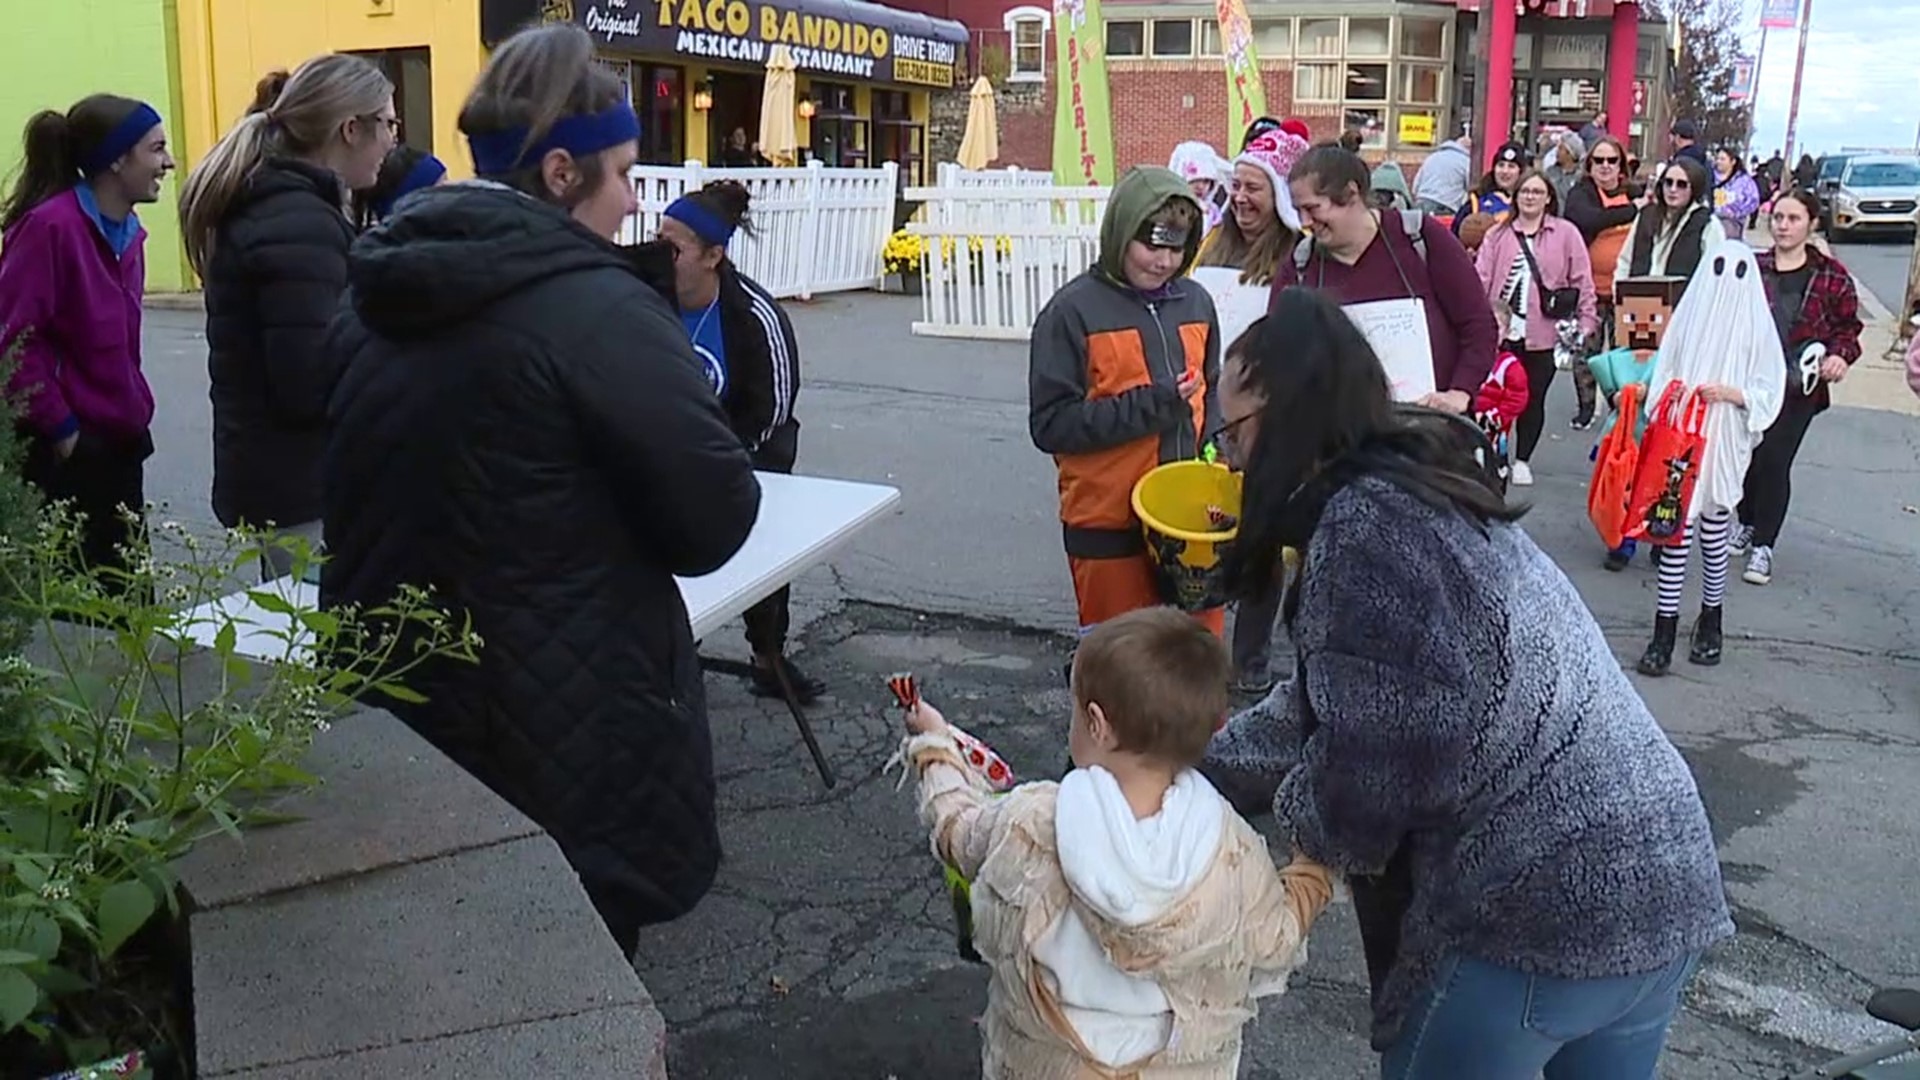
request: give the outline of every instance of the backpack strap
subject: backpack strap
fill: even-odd
[[[1427,216],[1425,211],[1417,209],[1404,209],[1398,211],[1402,227],[1423,265],[1427,263],[1428,253],[1423,228]],[[1314,242],[1311,236],[1303,236],[1297,243],[1292,253],[1296,274],[1304,274],[1312,255]]]

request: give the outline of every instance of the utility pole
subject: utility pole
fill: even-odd
[[[1762,36],[1754,67],[1751,90],[1748,100],[1749,120],[1747,141],[1751,147],[1757,133],[1758,119],[1758,111],[1767,46],[1769,38],[1769,28],[1762,26]]]
[[[1800,16],[1801,20],[1797,54],[1788,115],[1783,156],[1790,164],[1793,160],[1798,114],[1800,103],[1805,60],[1811,21],[1813,0],[1802,0]]]

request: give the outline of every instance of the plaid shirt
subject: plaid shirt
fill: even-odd
[[[1813,271],[1802,307],[1790,330],[1786,344],[1790,363],[1800,346],[1813,341],[1822,342],[1830,355],[1839,356],[1852,365],[1862,354],[1860,337],[1863,327],[1858,314],[1858,296],[1851,273],[1836,259],[1809,246],[1807,256]],[[1773,251],[1762,251],[1756,257],[1771,302],[1777,275]]]

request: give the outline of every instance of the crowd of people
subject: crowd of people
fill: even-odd
[[[1648,423],[1617,404],[1627,387],[1691,395],[1706,435],[1696,483],[1661,544],[1655,629],[1638,669],[1659,676],[1671,665],[1691,547],[1701,549],[1703,603],[1688,658],[1719,663],[1729,558],[1747,551],[1747,581],[1770,581],[1798,446],[1861,348],[1852,277],[1810,240],[1817,213],[1807,194],[1769,192],[1770,249],[1755,255],[1740,240],[1761,199],[1737,152],[1707,156],[1685,124],[1648,190],[1602,120],[1541,145],[1502,144],[1476,183],[1471,140],[1443,143],[1411,182],[1293,120],[1261,119],[1230,161],[1202,143],[1124,175],[1107,202],[1097,263],[1054,295],[1032,329],[1031,440],[1057,463],[1063,538],[1079,619],[1067,777],[998,796],[969,763],[967,737],[924,701],[910,708],[904,752],[938,856],[974,884],[975,939],[992,970],[982,1058],[988,1076],[1235,1076],[1254,999],[1279,989],[1340,882],[1351,890],[1371,986],[1372,1036],[1384,1078],[1650,1078],[1702,952],[1732,932],[1711,831],[1692,774],[1620,667],[1577,589],[1525,532],[1505,486],[1529,487],[1557,372],[1576,374],[1575,429]],[[216,514],[226,525],[325,542],[322,604],[378,605],[415,586],[474,618],[480,663],[425,668],[418,703],[387,703],[429,740],[553,834],[620,947],[700,901],[720,863],[714,777],[698,655],[674,576],[708,573],[735,555],[759,517],[759,471],[790,472],[798,455],[799,343],[780,303],[728,261],[729,241],[754,228],[747,190],[724,180],[676,200],[649,241],[623,248],[610,239],[633,212],[639,117],[577,27],[524,30],[496,49],[458,114],[477,177],[449,184],[443,163],[402,146],[390,81],[365,59],[328,55],[262,80],[252,109],[191,169],[180,203],[189,259],[206,284]],[[14,349],[31,482],[84,513],[89,567],[122,566],[137,549],[154,401],[141,367],[142,206],[175,167],[159,113],[146,103],[99,94],[27,125],[27,168],[0,209],[0,345]],[[1168,611],[1130,497],[1143,474],[1211,451],[1243,476],[1243,497],[1223,579],[1239,605],[1230,649],[1224,610]],[[1431,354],[1418,392],[1398,400],[1374,345],[1349,310],[1404,303]],[[823,689],[785,658],[785,592],[747,613],[759,693]],[[1228,342],[1196,265],[1269,293],[1267,314]],[[1272,808],[1293,845],[1279,867],[1243,816]],[[1294,643],[1291,677],[1275,682],[1268,656],[1276,623]],[[293,568],[266,544],[264,580]],[[1233,688],[1261,699],[1228,719]],[[1637,553],[1622,544],[1603,556],[1618,571]]]
[[[320,603],[377,608],[414,586],[469,617],[483,643],[478,664],[431,664],[411,678],[425,702],[381,701],[556,838],[616,940],[631,953],[640,927],[685,913],[707,892],[720,861],[714,782],[700,665],[675,577],[709,573],[735,555],[759,516],[759,470],[790,472],[798,454],[799,345],[780,303],[727,259],[730,238],[753,228],[747,189],[724,180],[687,194],[667,208],[657,236],[624,248],[611,240],[637,208],[627,173],[638,153],[639,120],[621,83],[595,64],[592,39],[573,26],[521,32],[495,51],[458,115],[478,176],[452,184],[442,161],[402,145],[392,82],[365,58],[329,54],[262,79],[250,109],[191,169],[178,200],[187,254],[205,289],[213,448],[212,508],[219,521],[259,540],[261,579],[282,578],[324,544]],[[82,567],[110,584],[140,555],[154,404],[140,354],[145,232],[138,215],[175,166],[159,111],[140,101],[98,94],[28,122],[24,171],[0,208],[0,351],[10,352],[30,481],[83,516]],[[785,658],[788,598],[782,590],[746,614],[755,693],[812,700],[824,687]]]

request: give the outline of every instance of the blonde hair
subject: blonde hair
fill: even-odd
[[[1241,270],[1240,282],[1251,285],[1268,285],[1272,283],[1282,260],[1291,253],[1298,239],[1297,234],[1281,220],[1276,211],[1274,221],[1257,240],[1249,242],[1230,213],[1223,215],[1219,223],[1206,237],[1197,261],[1200,266],[1235,268]]]
[[[217,142],[186,179],[180,198],[180,214],[187,255],[195,272],[204,276],[213,251],[215,237],[236,195],[264,160],[277,156],[306,157],[319,152],[335,139],[346,120],[376,115],[392,97],[394,86],[378,67],[361,57],[330,53],[304,62],[290,74],[284,71],[271,72],[258,83],[254,103],[240,121]]]
[[[468,137],[525,129],[522,152],[544,139],[556,122],[570,115],[591,114],[613,107],[625,94],[618,79],[594,62],[595,42],[582,28],[569,24],[548,24],[519,31],[495,50],[460,111],[456,126]],[[584,181],[559,202],[571,206],[596,192],[611,175],[603,152],[577,159]],[[541,163],[535,161],[504,175],[487,177],[545,201],[557,201],[544,182]]]

